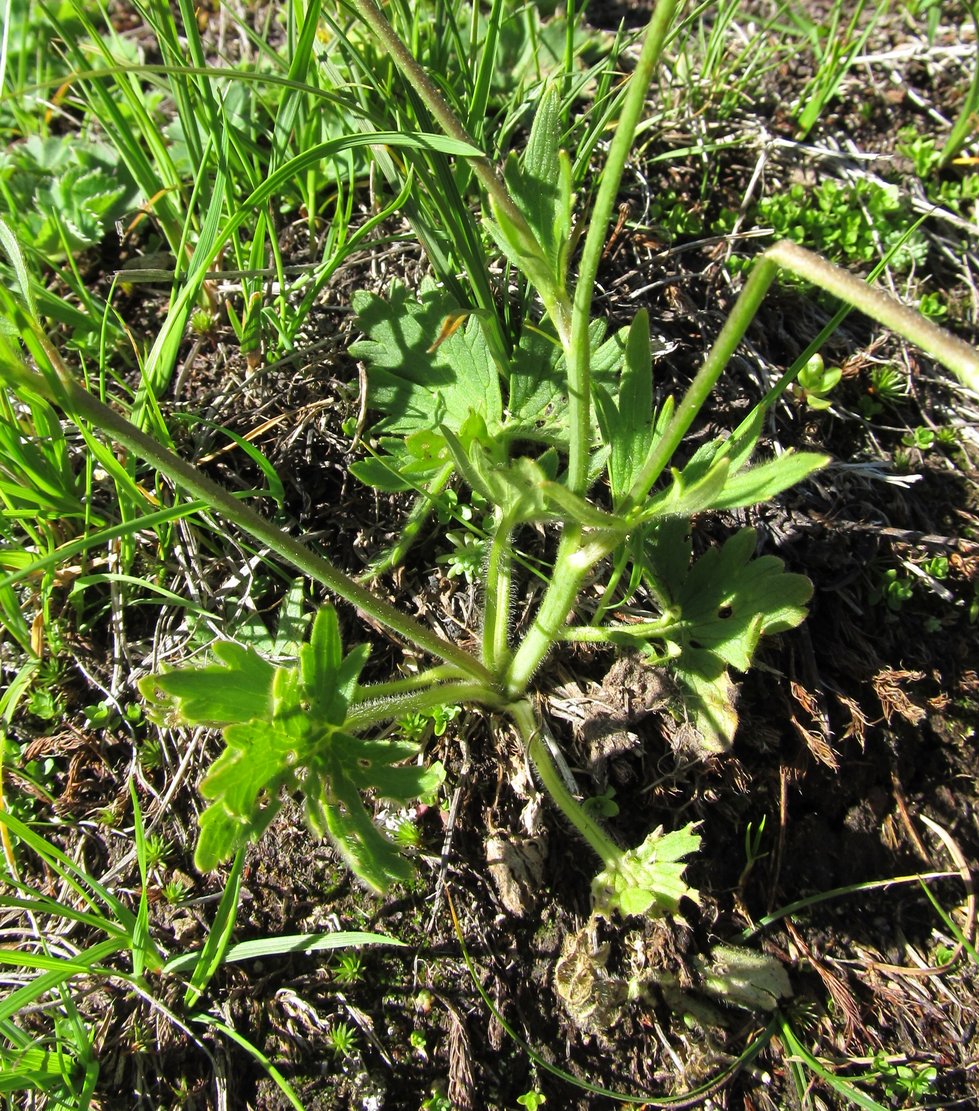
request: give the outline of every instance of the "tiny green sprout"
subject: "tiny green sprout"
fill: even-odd
[[[913,126],[901,128],[898,134],[899,141],[897,145],[898,152],[913,162],[915,172],[919,178],[925,179],[929,177],[938,166],[941,160],[941,154],[936,149],[936,143],[933,136],[921,136]]]
[[[818,411],[828,409],[830,404],[827,396],[839,383],[842,377],[842,369],[838,367],[826,367],[821,355],[815,354],[808,361],[798,375],[797,384],[802,393],[809,408]]]
[[[929,427],[919,426],[902,436],[902,444],[906,447],[914,449],[923,452],[929,450],[934,446],[936,439],[936,433]]]
[[[397,844],[406,849],[416,849],[420,847],[422,842],[421,835],[416,825],[409,819],[404,819],[399,822],[394,831],[394,838]]]
[[[913,463],[911,453],[907,450],[903,448],[896,448],[893,454],[892,461],[894,471],[898,474],[910,474],[915,471],[915,467]]]
[[[120,820],[120,814],[117,806],[114,804],[99,809],[96,815],[96,819],[97,823],[107,829],[112,829],[118,827]]]
[[[163,885],[162,890],[162,895],[165,902],[170,905],[174,905],[182,902],[187,895],[189,891],[187,884],[180,880],[172,879]]]
[[[957,447],[959,442],[958,434],[955,428],[948,426],[942,426],[936,430],[936,443],[943,447],[950,448]]]
[[[663,192],[651,202],[646,217],[648,223],[652,225],[657,236],[666,239],[669,244],[679,238],[699,236],[703,233],[704,227],[703,217],[689,201],[681,199],[675,190],[670,189]]]
[[[409,1036],[409,1042],[415,1056],[423,1060],[428,1060],[427,1042],[425,1033],[420,1030],[412,1030]]]
[[[516,1101],[518,1105],[525,1108],[529,1111],[538,1111],[547,1100],[545,1095],[536,1089],[532,1089],[518,1097]]]
[[[431,722],[430,718],[421,712],[406,715],[398,719],[397,723],[400,731],[405,740],[418,745],[425,737]]]
[[[84,707],[83,712],[87,726],[92,729],[112,728],[114,723],[118,720],[115,709],[111,703],[105,699],[97,703]]]
[[[614,787],[610,786],[601,794],[587,799],[583,802],[584,809],[595,817],[602,818],[609,818],[617,816],[620,809],[614,798],[616,792]]]
[[[339,956],[332,970],[334,979],[339,983],[348,985],[358,982],[363,976],[363,962],[359,955],[353,952],[346,952]]]
[[[920,299],[918,307],[920,313],[927,318],[931,320],[941,320],[948,316],[948,308],[941,294],[937,292],[928,292]]]
[[[162,834],[154,833],[145,838],[145,848],[146,866],[148,870],[156,869],[164,865],[171,854],[172,848],[169,842]]]
[[[452,1103],[441,1088],[441,1086],[433,1085],[431,1089],[431,1094],[420,1104],[420,1111],[454,1111]]]
[[[889,404],[896,404],[907,397],[909,385],[906,377],[898,368],[891,366],[880,366],[872,369],[870,373],[870,382],[867,393],[873,398]]]
[[[202,307],[198,307],[191,313],[190,323],[192,331],[199,336],[210,336],[214,330],[216,321],[214,315],[209,309]]]
[[[43,686],[32,690],[27,703],[29,713],[43,721],[51,721],[62,716],[63,710],[63,705],[60,695],[50,686]]]
[[[159,739],[155,737],[149,737],[139,747],[138,755],[139,763],[144,770],[149,771],[159,769],[164,763],[162,745]]]
[[[447,532],[446,536],[454,550],[438,557],[436,562],[447,567],[447,575],[450,579],[461,576],[471,585],[481,580],[487,556],[487,541],[465,530],[459,529]]]
[[[433,727],[433,732],[436,737],[444,736],[449,724],[461,714],[461,707],[457,705],[439,705],[426,712],[431,716]]]
[[[744,839],[744,846],[746,862],[739,877],[738,884],[739,888],[743,887],[749,875],[758,861],[766,857],[769,853],[761,851],[767,822],[767,815],[763,815],[759,823],[749,822],[746,827]]]
[[[937,1079],[937,1069],[931,1065],[898,1064],[888,1060],[882,1052],[875,1056],[873,1068],[877,1071],[879,1080],[887,1093],[892,1099],[904,1101],[910,1099],[916,1102],[932,1093]]]
[[[944,966],[949,964],[955,959],[957,951],[955,947],[943,943],[936,946],[933,953],[932,964],[938,966]]]
[[[131,1023],[129,1031],[129,1039],[131,1051],[135,1053],[145,1053],[151,1045],[152,1035],[148,1026],[138,1018],[134,1018]]]
[[[885,603],[890,612],[898,612],[913,595],[913,584],[908,580],[901,577],[897,569],[891,568],[885,571],[871,593],[871,600],[875,603]]]
[[[357,1050],[357,1032],[351,1025],[345,1022],[336,1022],[326,1034],[327,1041],[336,1056],[346,1058],[352,1056]]]
[[[926,574],[935,579],[944,580],[948,577],[949,571],[949,561],[947,557],[942,555],[936,555],[925,561],[922,567]]]

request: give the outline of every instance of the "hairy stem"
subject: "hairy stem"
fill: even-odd
[[[631,641],[636,644],[642,641],[666,636],[679,627],[676,612],[670,612],[657,620],[640,622],[629,624],[621,623],[598,627],[594,626],[571,626],[562,630],[562,636],[564,640],[576,642],[602,642],[625,643]]]
[[[916,311],[830,262],[792,242],[783,240],[768,249],[761,258],[814,284],[907,339],[955,373],[966,387],[979,393],[979,353],[968,344],[933,324]]]
[[[20,364],[13,367],[5,357],[2,368],[16,384],[62,408],[71,416],[79,415],[93,426],[168,476],[180,486],[246,531],[301,571],[353,605],[364,614],[388,628],[409,644],[446,661],[463,674],[492,687],[494,677],[471,654],[447,641],[389,603],[375,596],[302,542],[282,531],[207,477],[195,467],[161,445],[85,390],[65,371],[57,354],[45,343],[46,354],[58,373],[57,385]]]
[[[373,700],[371,687],[360,688],[358,694],[362,699],[348,713],[343,727],[350,732],[360,732],[378,724],[438,706],[449,706],[467,703],[473,703],[496,709],[501,708],[502,703],[498,694],[484,684],[461,682],[436,685],[424,690],[398,695],[392,695]]]
[[[619,119],[600,178],[600,183],[593,207],[578,272],[573,301],[570,345],[568,352],[570,440],[568,485],[576,493],[584,493],[587,485],[588,461],[591,448],[590,355],[589,327],[595,283],[613,210],[627,159],[630,153],[650,82],[678,5],[677,0],[659,0],[646,31],[642,50],[623,102]]]
[[[483,663],[492,673],[497,674],[509,663],[509,646],[508,642],[512,581],[512,551],[510,543],[512,528],[511,522],[498,510],[496,524],[492,538],[485,576],[485,593],[483,623]]]
[[[543,724],[539,721],[532,705],[528,700],[522,700],[509,707],[509,712],[520,733],[528,755],[550,798],[598,856],[606,867],[614,867],[623,854],[621,849],[567,788],[549,752]]]
[[[754,318],[779,269],[784,269],[814,284],[906,338],[954,372],[967,387],[979,393],[979,354],[968,344],[935,325],[907,306],[815,254],[789,241],[782,240],[759,256],[720,334],[652,455],[647,461],[619,512],[626,513],[643,499],[669,462]]]
[[[560,639],[568,615],[573,607],[584,579],[593,562],[584,558],[581,527],[569,524],[562,535],[551,579],[534,619],[513,657],[506,679],[506,689],[512,697],[519,697],[525,692],[535,672],[556,641]]]

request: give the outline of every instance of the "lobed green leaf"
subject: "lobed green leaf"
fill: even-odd
[[[593,914],[608,919],[616,912],[623,916],[647,914],[653,917],[678,913],[683,897],[699,902],[699,893],[682,879],[686,867],[682,859],[698,850],[701,838],[695,831],[697,823],[690,823],[679,830],[664,834],[661,827],[655,830],[637,848],[623,852],[594,878],[592,885]]]

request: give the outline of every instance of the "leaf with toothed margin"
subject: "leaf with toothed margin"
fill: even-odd
[[[678,913],[683,897],[699,902],[699,893],[682,879],[686,866],[681,860],[698,850],[701,838],[695,831],[697,823],[690,823],[682,829],[666,834],[661,827],[655,830],[635,849],[623,851],[618,858],[599,873],[592,882],[593,914],[610,920],[615,911],[622,916],[643,915],[654,917]]]
[[[363,800],[365,791],[403,802],[435,790],[443,775],[440,765],[428,769],[406,762],[417,754],[417,746],[406,742],[364,739],[343,728],[369,649],[364,645],[344,654],[335,609],[327,604],[314,618],[309,642],[301,646],[296,667],[276,667],[251,650],[227,643],[214,648],[219,663],[147,677],[142,687],[185,724],[223,724],[225,748],[202,781],[199,791],[210,803],[202,815],[194,862],[201,871],[210,871],[264,831],[281,808],[285,792],[301,792],[307,824],[316,835],[330,837],[352,870],[368,885],[378,891],[411,875],[411,865],[375,824]]]
[[[644,652],[658,663],[665,663],[679,680],[684,696],[684,708],[708,752],[720,752],[730,748],[737,727],[736,690],[727,668],[747,671],[762,636],[792,629],[804,621],[813,586],[805,576],[785,571],[783,561],[772,555],[754,557],[757,539],[754,529],[741,529],[718,548],[711,548],[690,565],[691,547],[688,522],[676,519],[659,522],[649,536],[645,557],[654,581],[666,594],[664,601],[678,617],[657,642],[647,645]]]

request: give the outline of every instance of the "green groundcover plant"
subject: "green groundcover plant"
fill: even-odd
[[[567,640],[609,645],[672,673],[679,695],[674,710],[688,720],[705,753],[728,749],[737,727],[734,677],[750,667],[761,639],[802,623],[812,587],[772,555],[758,555],[755,532],[744,528],[694,560],[690,524],[692,515],[768,502],[826,465],[825,455],[791,451],[765,460],[755,457],[766,413],[814,353],[810,350],[737,427],[688,454],[683,442],[780,270],[804,278],[917,343],[975,389],[979,384],[979,356],[932,323],[794,243],[780,242],[759,256],[728,319],[686,393],[655,405],[649,319],[644,311],[618,333],[591,312],[596,277],[624,168],[641,119],[647,90],[679,5],[673,0],[658,2],[617,112],[617,123],[590,212],[577,211],[570,156],[563,150],[560,90],[548,86],[539,99],[525,147],[500,170],[484,154],[372,0],[354,0],[354,7],[443,134],[394,132],[337,138],[257,185],[237,215],[208,229],[208,245],[194,253],[193,274],[202,275],[250,212],[266,204],[289,173],[359,145],[432,151],[461,160],[478,183],[484,203],[482,231],[532,290],[538,310],[506,344],[489,309],[458,304],[440,286],[353,298],[363,338],[352,350],[365,364],[377,453],[354,468],[359,479],[383,490],[414,490],[419,498],[405,539],[375,570],[400,560],[436,498],[450,486],[487,508],[481,627],[475,652],[451,642],[338,569],[327,557],[281,530],[93,395],[70,375],[40,327],[26,276],[16,294],[2,292],[9,327],[0,333],[0,374],[25,397],[39,397],[113,439],[431,662],[412,675],[369,684],[361,681],[369,646],[344,646],[335,607],[322,606],[296,659],[273,659],[229,641],[217,644],[205,666],[160,672],[141,684],[155,711],[172,721],[221,728],[226,746],[200,785],[208,805],[202,817],[195,863],[206,871],[231,858],[269,826],[286,793],[300,793],[311,831],[330,838],[359,879],[378,892],[410,875],[410,861],[372,820],[369,796],[405,801],[432,793],[443,772],[420,761],[415,739],[378,736],[383,726],[443,707],[462,706],[510,720],[550,798],[600,859],[592,890],[597,914],[672,914],[697,893],[684,882],[684,860],[700,846],[695,826],[653,832],[637,847],[622,847],[569,788],[554,757],[555,742],[533,696],[554,648]],[[541,591],[514,550],[534,527],[550,531],[555,552]],[[2,241],[18,276],[18,247],[5,229]],[[174,309],[187,315],[188,295]]]

